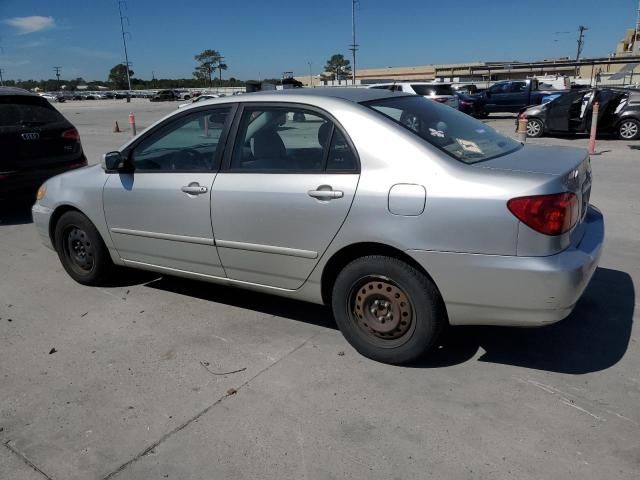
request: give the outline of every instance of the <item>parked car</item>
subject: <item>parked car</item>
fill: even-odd
[[[13,202],[18,199],[28,199],[35,200],[35,194],[39,186],[51,176],[87,165],[87,161],[83,152],[78,132],[70,122],[43,97],[21,89],[9,87],[0,87],[0,143],[2,150],[0,157],[0,200]]]
[[[523,145],[456,110],[418,96],[373,89],[293,89],[222,98],[180,109],[147,129],[118,150],[105,154],[101,164],[47,180],[31,213],[43,242],[57,251],[65,271],[80,284],[95,285],[105,280],[116,264],[245,288],[332,306],[334,318],[347,340],[363,355],[389,363],[412,362],[433,347],[444,324],[541,326],[558,321],[570,314],[598,265],[605,229],[601,213],[589,204],[591,177],[589,158],[582,149]],[[399,119],[412,116],[415,120],[410,128]],[[304,114],[306,122],[294,122],[294,113]]]
[[[183,108],[192,105],[192,104],[215,98],[219,98],[219,95],[213,94],[204,94],[195,98],[188,102],[179,105],[178,108]]]
[[[171,90],[160,90],[150,98],[150,102],[171,101],[175,101],[180,99],[180,97],[175,91]]]
[[[476,118],[485,118],[487,115],[484,102],[482,98],[477,97],[468,95],[458,92],[455,93],[458,98],[458,109],[463,112]]]
[[[458,98],[455,91],[450,84],[435,82],[396,82],[394,83],[377,84],[368,88],[377,89],[384,89],[392,91],[416,94],[424,97],[447,105],[457,109],[458,107]]]
[[[528,106],[541,104],[544,97],[550,94],[568,91],[566,90],[543,90],[539,88],[539,82],[535,79],[529,79],[525,80],[514,80],[498,82],[493,85],[488,89],[476,95],[475,96],[485,101],[485,109],[488,113],[497,112],[508,112],[517,113],[523,108]]]
[[[519,115],[527,115],[527,135],[531,137],[540,137],[546,133],[579,134],[586,134],[590,133],[594,101],[599,101],[599,108],[597,129],[598,133],[613,134],[624,140],[633,140],[640,139],[640,92],[618,89],[599,88],[586,90],[573,90],[543,104],[522,110]]]
[[[474,84],[452,84],[452,87],[456,92],[461,93],[467,95],[475,94],[479,91],[476,85]]]
[[[59,102],[63,102],[66,100],[60,95],[48,93],[39,93],[38,95],[43,98],[44,98],[50,102],[56,103]]]

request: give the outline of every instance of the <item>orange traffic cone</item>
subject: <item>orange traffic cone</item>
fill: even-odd
[[[113,131],[115,133],[119,133],[122,131],[119,128],[118,122],[116,120],[115,125]]]

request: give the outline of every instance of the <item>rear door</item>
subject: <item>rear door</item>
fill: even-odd
[[[546,103],[546,117],[545,122],[547,129],[560,132],[574,131],[581,128],[582,119],[584,118],[584,113],[582,109],[582,100],[585,95],[585,91],[573,91],[560,96],[550,102]]]
[[[359,165],[355,152],[344,131],[325,113],[312,107],[289,104],[257,104],[245,106],[236,123],[236,138],[234,148],[229,150],[225,168],[216,176],[212,198],[212,216],[219,255],[228,277],[240,281],[288,289],[298,289],[309,275],[345,220],[353,200],[359,178]]]

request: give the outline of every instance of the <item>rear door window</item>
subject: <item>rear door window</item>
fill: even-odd
[[[0,127],[29,126],[41,126],[54,123],[66,122],[63,116],[46,100],[38,97],[24,96],[2,96],[0,99]]]

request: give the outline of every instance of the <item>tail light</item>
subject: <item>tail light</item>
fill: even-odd
[[[62,134],[62,138],[66,140],[69,140],[80,141],[80,136],[78,132],[75,128],[64,131]]]
[[[441,103],[446,103],[448,99],[446,98],[433,98],[433,100]]]
[[[460,105],[465,106],[469,106],[473,105],[473,103],[472,101],[464,100],[460,100],[459,103]]]
[[[530,196],[514,198],[507,202],[507,207],[517,218],[528,226],[536,231],[544,234],[553,236],[562,234],[570,230],[576,224],[579,214],[579,206],[577,196],[572,193],[566,192],[555,194]]]

